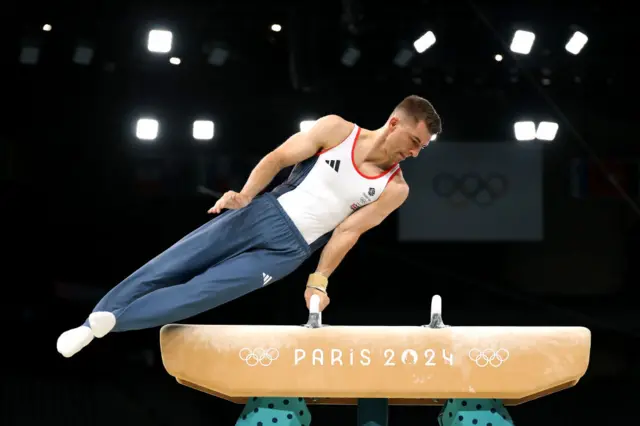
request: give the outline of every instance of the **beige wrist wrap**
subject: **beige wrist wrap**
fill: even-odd
[[[312,288],[320,291],[324,293],[327,293],[328,282],[328,278],[316,272],[310,275],[306,287],[308,288]]]

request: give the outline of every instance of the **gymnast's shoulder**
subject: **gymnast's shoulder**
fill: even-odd
[[[354,129],[355,123],[351,122],[336,114],[330,114],[317,119],[311,130],[316,138],[322,139],[322,149],[327,150],[338,145],[347,139]]]

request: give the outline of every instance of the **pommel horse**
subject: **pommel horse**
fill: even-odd
[[[312,298],[308,322],[301,326],[209,325],[166,325],[159,331],[163,366],[181,384],[245,406],[235,426],[311,426],[311,414],[307,405],[329,404],[358,406],[358,426],[388,426],[388,405],[442,405],[438,420],[440,426],[503,426],[515,424],[504,406],[515,406],[575,386],[586,372],[590,358],[591,332],[584,327],[466,327],[448,326],[443,323],[441,297],[433,296],[430,323],[422,326],[324,326],[318,307],[319,300]]]

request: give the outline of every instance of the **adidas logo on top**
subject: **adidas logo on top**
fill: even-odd
[[[340,164],[340,160],[325,160],[326,163],[333,169],[337,172],[339,171]]]

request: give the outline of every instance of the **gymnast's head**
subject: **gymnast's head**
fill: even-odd
[[[384,144],[386,152],[397,161],[401,161],[410,156],[417,157],[420,151],[428,145],[432,138],[442,131],[441,119],[432,104],[427,100],[416,95],[411,95],[402,100],[394,109],[387,122],[385,131],[386,139]]]

